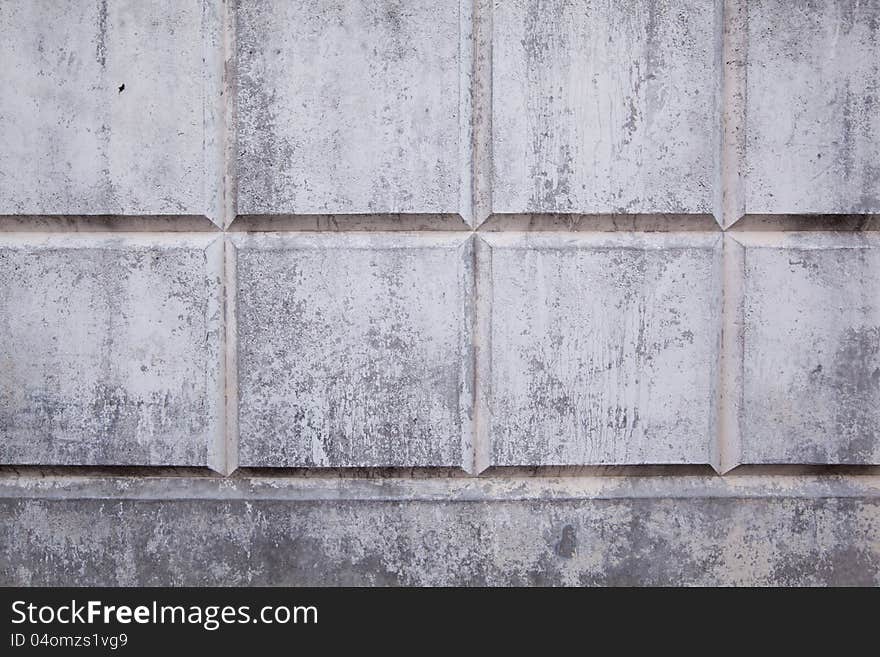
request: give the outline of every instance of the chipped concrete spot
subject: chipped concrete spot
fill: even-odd
[[[561,537],[554,550],[557,555],[564,558],[570,559],[575,556],[577,547],[577,536],[575,528],[571,525],[566,524],[563,528]]]

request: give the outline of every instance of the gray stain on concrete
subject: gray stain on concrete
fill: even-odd
[[[0,514],[9,519],[0,526],[0,583],[7,585],[299,585],[703,585],[707,584],[844,585],[879,585],[880,560],[876,540],[880,518],[876,502],[854,499],[695,498],[661,499],[491,502],[409,501],[405,503],[333,500],[302,502],[191,500],[0,500]],[[544,535],[554,531],[558,541],[548,549]]]
[[[583,0],[376,0],[198,0],[189,2],[114,0],[1,0],[0,5],[0,445],[0,584],[409,584],[880,584],[880,519],[875,477],[880,459],[880,249],[873,228],[880,210],[880,3],[851,0],[702,0],[698,2]],[[235,211],[251,216],[238,227],[282,235],[162,233],[216,215],[224,183]],[[757,214],[748,230],[727,232],[724,254],[703,220],[724,193],[727,214]],[[703,477],[721,443],[758,474]],[[474,236],[460,230],[473,190],[499,232]],[[222,479],[202,470],[235,463],[235,449],[246,471]],[[722,369],[719,360],[722,318],[730,356]],[[815,482],[794,474],[807,464],[821,465]],[[593,465],[626,466],[620,481]],[[832,467],[845,464],[859,472],[843,482]],[[121,226],[153,229],[152,234],[121,234]],[[571,232],[599,224],[613,233]],[[230,370],[220,359],[226,331]],[[469,478],[474,463],[493,471]]]
[[[196,244],[151,244],[148,239],[104,238],[103,244],[79,237],[43,242],[44,238],[0,241],[0,326],[5,339],[0,350],[0,424],[3,428],[0,457],[3,463],[207,465],[208,444],[213,440],[212,381],[219,366],[218,317],[211,317],[208,310],[219,291],[205,253],[209,239],[199,238]]]

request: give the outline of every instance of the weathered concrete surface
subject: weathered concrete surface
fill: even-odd
[[[0,464],[129,465],[210,465],[220,468],[222,397],[220,366],[222,241],[211,235],[143,236],[72,235],[49,237],[6,234],[0,242]]]
[[[743,463],[825,463],[880,464],[880,252],[880,236],[875,234],[819,233],[790,234],[769,232],[729,236],[743,249],[739,258],[742,271],[742,404],[740,424]]]
[[[877,1],[826,0],[792,3],[785,0],[750,0],[746,3],[747,24],[741,28],[747,30],[745,114],[746,160],[743,164],[746,212],[752,214],[789,213],[880,213],[880,100],[877,93],[880,80],[880,5]]]
[[[480,396],[484,403],[486,465],[558,465],[676,463],[715,463],[715,407],[718,348],[720,343],[721,239],[712,234],[512,234],[494,233],[480,236],[479,280],[482,309]]]
[[[381,234],[236,236],[234,264],[237,323],[239,458],[241,466],[472,466],[470,424],[473,374],[471,360],[472,238],[466,235]]]
[[[880,219],[880,4],[874,0],[630,0],[186,0],[0,0],[0,584],[880,584],[880,289],[877,227]]]
[[[249,214],[468,213],[469,178],[465,178],[469,147],[467,107],[469,92],[461,77],[469,75],[467,30],[470,3],[423,0],[365,2],[272,0],[265,2],[235,2],[237,68],[238,213]],[[465,208],[459,197],[465,193]]]
[[[0,97],[0,215],[205,215],[217,221],[219,170],[217,101],[221,98],[219,67],[213,66],[220,52],[218,0],[142,2],[138,0],[4,0],[0,5],[0,87],[4,90]]]
[[[637,2],[513,0],[494,4],[492,11],[492,211],[496,213],[542,212],[623,213],[712,213],[713,205],[718,50],[720,33],[716,15],[721,3],[705,0],[685,4],[643,0]]]
[[[229,480],[162,478],[149,480],[7,479],[0,486],[0,585],[576,585],[880,585],[880,502],[877,477],[757,477],[717,477],[472,480]]]

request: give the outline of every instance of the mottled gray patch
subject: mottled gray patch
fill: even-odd
[[[215,100],[207,48],[211,27],[207,2],[110,2],[106,0],[59,0],[50,2],[3,0],[0,16],[0,88],[7,90],[0,98],[0,215],[68,215],[207,216],[211,191],[218,183],[207,170],[210,147],[221,135],[214,130],[209,107]]]
[[[842,0],[800,3],[794,11],[786,0],[762,0],[747,2],[748,19],[738,28],[747,31],[745,108],[746,158],[742,164],[746,210],[749,214],[794,213],[876,213],[880,208],[880,183],[876,163],[880,154],[880,125],[876,105],[880,80],[879,3]]]
[[[554,551],[558,556],[569,559],[575,555],[577,547],[577,536],[576,531],[572,525],[565,525],[562,530],[562,534],[560,540],[555,544]]]
[[[238,209],[243,215],[405,213],[428,214],[460,213],[461,164],[459,150],[460,118],[459,3],[436,3],[431,0],[364,2],[274,1],[235,5],[237,65],[236,108],[238,177],[237,186]]]
[[[880,585],[880,511],[876,499],[796,498],[721,498],[684,496],[673,499],[406,501],[300,500],[296,501],[189,499],[158,500],[44,499],[2,499],[0,505],[0,585],[31,585],[274,585],[278,586],[455,585],[857,585]],[[546,540],[555,533],[561,555]]]
[[[877,463],[880,458],[880,409],[880,308],[875,271],[880,264],[876,240],[869,235],[813,232],[784,238],[771,236],[746,239],[745,260],[743,418],[743,458],[745,463]]]
[[[495,213],[607,213],[707,213],[711,210],[716,75],[713,64],[717,40],[714,2],[690,4],[685,12],[673,4],[655,0],[621,5],[580,0],[521,0],[496,4],[492,10],[492,152],[492,204]]]
[[[462,466],[466,460],[461,443],[466,429],[461,407],[468,384],[464,381],[468,318],[464,313],[464,284],[471,266],[459,253],[467,247],[463,239],[432,245],[413,238],[379,237],[324,236],[276,242],[271,250],[246,244],[239,248],[237,271],[238,293],[240,461],[242,465],[345,467],[368,466]]]
[[[208,445],[213,439],[217,389],[211,383],[219,366],[219,317],[211,315],[210,307],[219,308],[219,284],[204,251],[208,238],[195,245],[165,245],[136,240],[74,237],[64,247],[27,240],[0,245],[0,331],[5,336],[0,353],[0,460],[6,464],[129,465],[149,464],[206,465]]]
[[[712,240],[676,241],[611,237],[506,237],[486,238],[492,246],[492,295],[490,384],[483,384],[491,393],[488,429],[493,465],[561,465],[651,463],[708,463],[710,458],[714,400],[712,392],[718,335],[717,260]]]
[[[108,14],[107,7],[107,0],[98,0],[98,13],[96,43],[96,49],[95,56],[97,61],[102,68],[106,66],[106,60],[107,50],[106,43],[108,26],[107,19]]]

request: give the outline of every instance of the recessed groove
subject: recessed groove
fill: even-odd
[[[224,477],[208,467],[188,466],[144,466],[110,465],[95,466],[65,465],[0,465],[0,478],[9,478],[28,477],[32,478],[47,477],[136,477],[140,478],[155,477],[213,478],[223,478]]]
[[[719,369],[718,412],[718,424],[716,438],[717,467],[723,475],[741,463],[741,436],[740,425],[742,398],[744,335],[742,328],[744,269],[744,253],[742,245],[731,236],[725,236],[722,257],[722,315]]]
[[[172,466],[55,466],[48,465],[0,466],[0,479],[55,478],[75,477],[82,478],[165,478],[233,480],[321,479],[360,480],[410,480],[459,479],[475,481],[496,481],[523,479],[565,479],[578,478],[587,481],[593,478],[623,477],[628,478],[677,477],[692,477],[725,479],[743,477],[799,477],[880,476],[880,465],[802,464],[765,464],[739,465],[724,475],[718,475],[710,465],[669,465],[534,466],[492,466],[476,477],[457,467],[363,467],[341,468],[239,468],[227,477],[206,467]]]
[[[472,229],[459,214],[402,214],[381,213],[377,214],[310,214],[294,215],[290,214],[278,215],[238,215],[227,229],[233,232],[273,232],[294,231],[319,232],[376,231],[468,231]]]
[[[474,393],[473,428],[474,452],[473,473],[480,474],[489,466],[490,458],[489,424],[491,417],[489,402],[491,395],[491,345],[492,253],[491,246],[480,236],[474,240],[475,271],[474,288],[475,295],[474,312],[475,312],[473,337],[474,343],[473,355],[474,359]]]
[[[398,479],[462,478],[472,476],[463,469],[456,467],[341,467],[337,468],[307,467],[244,467],[236,470],[231,474],[232,478],[266,479],[283,478]],[[33,477],[132,477],[147,478],[158,477],[207,478],[226,479],[224,475],[206,467],[172,466],[121,466],[29,465],[2,465],[0,469],[0,478]]]
[[[875,231],[880,230],[880,215],[876,214],[783,214],[776,215],[768,214],[747,214],[735,222],[728,230],[736,232],[745,231],[771,231],[794,232],[833,231],[846,232]]]
[[[485,232],[524,231],[559,231],[584,232],[588,231],[611,232],[719,232],[721,228],[711,214],[590,214],[565,213],[524,213],[520,214],[492,214],[479,229]]]
[[[650,465],[601,465],[579,466],[491,466],[482,472],[481,477],[546,477],[550,478],[559,477],[607,477],[624,476],[628,477],[683,476],[700,476],[707,477],[716,475],[711,465],[669,464],[652,464]]]
[[[238,292],[236,252],[235,245],[231,239],[224,239],[224,316],[225,322],[223,355],[224,361],[224,386],[223,393],[224,415],[225,474],[230,474],[238,468],[238,435],[239,431],[238,416],[238,351],[239,347],[238,324]]]
[[[848,476],[852,475],[863,476],[880,476],[880,465],[823,464],[742,464],[735,467],[725,474],[724,477],[754,476],[758,475],[766,477],[777,476],[786,477],[809,476]]]
[[[762,475],[766,476],[831,476],[860,475],[873,476],[880,475],[880,466],[825,464],[803,464],[739,465],[723,474],[718,474],[711,465],[666,464],[658,465],[626,465],[574,466],[494,466],[487,469],[481,474],[481,478],[502,477],[534,477],[541,478],[574,477],[586,478],[599,477],[718,477]]]
[[[120,215],[104,214],[102,215],[0,215],[0,232],[218,232],[222,229],[204,215]]]
[[[241,467],[232,474],[232,478],[305,478],[372,479],[426,479],[467,478],[473,477],[465,469],[457,467],[346,467],[342,468],[326,467],[291,467],[287,468],[261,467]]]

